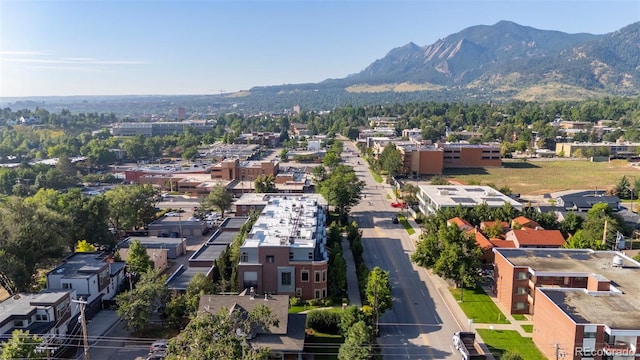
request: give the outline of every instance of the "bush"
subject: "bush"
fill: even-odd
[[[310,306],[316,306],[320,305],[320,300],[318,299],[311,299],[306,301],[306,304]]]
[[[308,313],[306,323],[306,327],[314,330],[318,332],[329,334],[339,334],[340,330],[341,314],[334,311],[320,310],[315,310]]]
[[[302,305],[303,302],[302,301],[299,297],[292,297],[289,299],[291,307],[292,306],[297,306]]]
[[[333,305],[333,300],[330,298],[324,298],[326,299],[322,299],[321,302],[323,306],[329,306]]]

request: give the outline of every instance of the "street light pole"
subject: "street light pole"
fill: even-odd
[[[84,347],[84,359],[86,360],[90,360],[89,347],[88,340],[87,327],[85,313],[85,308],[87,304],[87,300],[86,302],[83,298],[78,299],[80,300],[72,300],[72,302],[77,303],[79,304],[80,308],[81,316],[80,314],[81,320],[83,333]]]

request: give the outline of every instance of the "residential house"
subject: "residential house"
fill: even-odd
[[[306,314],[289,314],[289,295],[261,295],[249,289],[239,295],[201,295],[198,311],[214,314],[221,310],[249,312],[259,305],[263,305],[270,309],[272,314],[278,321],[278,326],[272,326],[267,329],[255,328],[255,333],[248,335],[248,342],[250,346],[269,348],[270,352],[270,359],[292,359],[302,360],[304,347]]]

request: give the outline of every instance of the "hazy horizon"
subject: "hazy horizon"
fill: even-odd
[[[640,1],[515,1],[424,1],[360,0],[327,2],[300,0],[278,1],[128,1],[24,1],[0,0],[0,99],[60,96],[97,96],[218,95],[263,86],[320,82],[329,78],[341,78],[360,71],[393,49],[411,42],[424,46],[471,26],[490,25],[505,20],[540,29],[576,33],[606,34],[640,20]]]

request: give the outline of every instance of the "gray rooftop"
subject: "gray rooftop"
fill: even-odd
[[[220,224],[219,228],[222,230],[237,230],[241,228],[243,224],[247,222],[248,218],[249,217],[228,217]]]
[[[507,203],[518,209],[522,208],[522,204],[492,188],[488,186],[470,185],[419,185],[420,192],[426,194],[435,203],[442,207],[454,207],[460,205],[466,207],[473,207],[479,205],[485,204],[491,207],[500,207]]]
[[[146,248],[165,248],[174,247],[186,241],[185,238],[159,237],[129,237],[121,242],[118,246],[120,248],[128,248],[132,241],[137,240]]]
[[[225,231],[217,230],[207,241],[207,243],[211,244],[222,245],[227,244],[231,244],[239,232],[240,231],[232,231],[234,230]]]
[[[614,329],[640,329],[640,264],[622,253],[611,251],[596,251],[588,249],[512,249],[500,248],[493,251],[502,255],[515,266],[525,266],[530,268],[535,276],[562,276],[563,273],[572,276],[582,275],[595,277],[601,280],[609,279],[613,292],[589,292],[580,289],[540,288],[557,306],[578,323],[604,324]],[[622,266],[614,266],[614,257],[621,262]]]
[[[225,249],[227,249],[227,244],[215,244],[205,243],[188,259],[190,260],[213,261],[217,260]]]
[[[104,253],[98,252],[89,252],[85,253],[75,253],[64,259],[62,263],[48,273],[52,274],[68,276],[76,276],[83,277],[90,276],[98,271],[107,265]]]
[[[196,274],[201,273],[205,275],[209,274],[213,268],[193,267],[184,267],[182,264],[175,272],[171,274],[166,283],[169,289],[174,290],[180,290],[185,291],[190,282]]]
[[[46,290],[39,293],[19,293],[11,297],[0,303],[0,325],[9,318],[13,316],[25,316],[35,310],[37,306],[41,306],[54,304],[69,293],[69,291]]]

